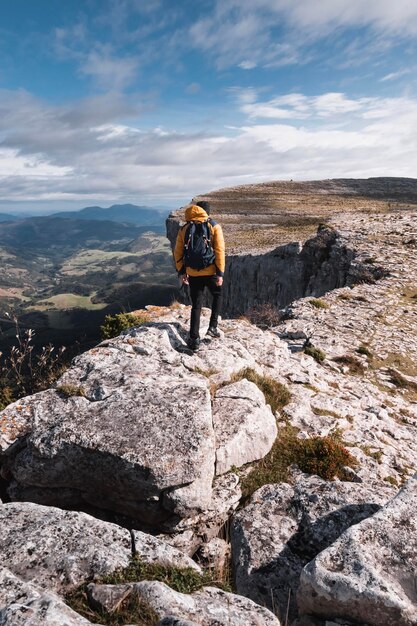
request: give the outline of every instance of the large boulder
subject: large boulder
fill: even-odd
[[[234,516],[231,532],[233,566],[237,591],[263,605],[275,610],[284,622],[288,611],[291,618],[297,615],[296,596],[302,569],[311,559],[337,539],[348,527],[374,514],[387,499],[377,494],[371,486],[334,481],[328,482],[316,477],[301,476],[294,486],[285,483],[265,486],[255,492],[249,504]]]
[[[328,618],[341,617],[378,626],[415,626],[417,622],[417,599],[416,584],[417,556],[417,473],[404,487],[397,496],[371,517],[350,528],[336,541],[304,568],[301,577],[298,599],[299,608],[301,613]]]
[[[129,531],[114,524],[98,520],[84,513],[67,511],[30,503],[11,503],[0,506],[0,559],[12,573],[26,581],[36,581],[37,586],[63,593],[79,585],[87,580],[97,579],[129,564],[133,551],[141,560],[151,563],[157,562],[168,566],[191,567],[200,572],[199,567],[188,557],[159,539],[140,532],[133,532],[134,546]]]
[[[44,503],[76,507],[84,503],[123,514],[150,524],[158,524],[173,516],[185,517],[202,510],[210,504],[215,462],[215,447],[209,390],[206,382],[191,374],[181,364],[181,354],[174,347],[182,341],[174,326],[162,324],[133,330],[129,334],[103,344],[79,357],[59,381],[55,390],[48,390],[10,406],[3,415],[9,427],[2,437],[4,457],[2,470],[12,475],[16,482],[25,489],[23,496],[36,498],[41,487]]]

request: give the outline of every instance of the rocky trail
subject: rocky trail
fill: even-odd
[[[263,330],[244,318],[221,321],[222,339],[204,340],[197,354],[185,351],[190,310],[187,306],[147,307],[148,322],[79,356],[52,389],[21,399],[0,413],[0,458],[4,503],[0,505],[0,625],[69,625],[101,623],[171,626],[417,626],[417,476],[416,472],[417,442],[417,212],[406,209],[374,214],[339,212],[307,247],[315,253],[317,275],[331,276],[333,263],[343,258],[344,272],[331,290],[318,289],[284,307],[280,317]],[[202,333],[208,328],[208,311],[202,315]],[[184,587],[184,573],[197,583]],[[132,563],[141,564],[132,576]],[[135,606],[136,613],[122,613]]]

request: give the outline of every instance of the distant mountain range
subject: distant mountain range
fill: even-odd
[[[70,211],[58,212],[48,216],[52,218],[65,218],[89,220],[102,220],[133,224],[137,226],[151,226],[160,225],[164,222],[167,212],[143,206],[139,206],[131,204],[125,204],[123,205],[113,205],[108,208],[104,208],[97,206],[87,207],[78,211]]]
[[[37,216],[33,216],[18,214],[4,213],[0,213],[0,222],[11,221],[22,221],[26,219],[48,219],[52,218],[109,221],[127,224],[132,224],[136,226],[162,226],[168,212],[167,210],[158,209],[130,204],[124,204],[122,205],[113,205],[108,208],[104,208],[97,206],[87,207],[79,210],[56,212],[52,214]]]
[[[66,256],[69,252],[84,248],[111,249],[115,247],[119,249],[133,240],[152,226],[140,226],[107,220],[81,219],[62,218],[54,216],[42,216],[13,221],[0,223],[0,239],[2,246],[7,246],[8,250],[19,254],[22,259],[29,253],[42,251],[47,256],[59,257]],[[164,232],[161,225],[151,228],[156,232]]]
[[[0,213],[0,222],[9,221],[13,221],[19,219],[17,216],[10,214],[4,213]]]

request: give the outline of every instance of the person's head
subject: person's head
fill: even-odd
[[[207,214],[208,215],[210,215],[210,205],[209,201],[205,201],[203,200],[197,202],[197,206],[198,206],[204,210]]]

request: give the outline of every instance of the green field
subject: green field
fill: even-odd
[[[47,300],[41,300],[34,303],[30,309],[44,311],[52,309],[61,309],[81,308],[89,310],[100,310],[107,305],[103,303],[92,303],[91,298],[96,294],[94,293],[89,296],[81,296],[70,293],[64,293],[49,297]]]

